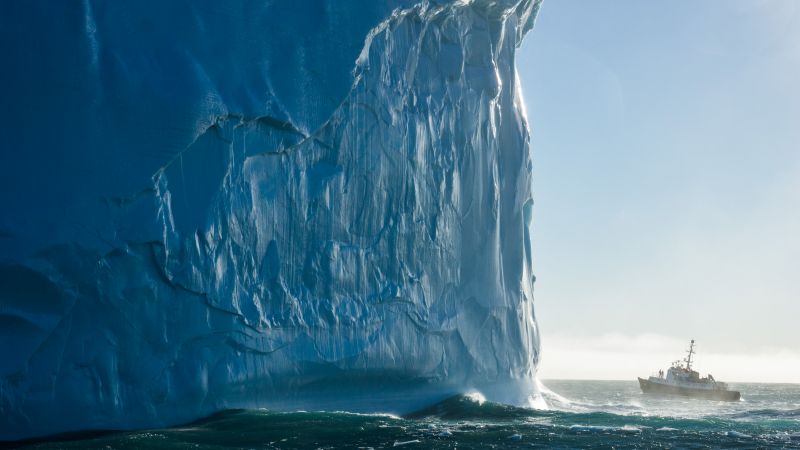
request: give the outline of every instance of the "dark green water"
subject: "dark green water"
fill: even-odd
[[[409,417],[402,418],[389,415],[363,415],[340,412],[303,412],[283,413],[260,410],[236,410],[223,412],[190,425],[167,429],[114,433],[81,439],[31,443],[25,448],[184,449],[256,448],[260,449],[407,448],[479,449],[490,448],[778,448],[800,448],[800,385],[760,384],[736,384],[731,387],[743,391],[743,401],[735,402],[661,398],[641,395],[636,382],[582,381],[549,381],[541,400],[547,401],[548,410],[522,408],[482,401],[478,395],[454,397]]]

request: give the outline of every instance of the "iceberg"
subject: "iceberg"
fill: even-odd
[[[74,2],[12,2],[0,17],[3,50],[0,178],[0,441],[78,430],[158,427],[184,423],[227,408],[315,409],[407,413],[458,393],[478,391],[491,400],[520,403],[533,391],[540,344],[533,308],[530,229],[532,205],[529,131],[514,63],[515,51],[536,17],[540,0],[311,0],[299,2]]]

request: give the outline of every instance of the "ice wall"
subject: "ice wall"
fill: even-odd
[[[70,430],[151,427],[185,422],[224,408],[253,407],[408,412],[457,392],[476,389],[497,400],[522,402],[530,389],[538,357],[538,334],[533,312],[530,244],[531,174],[527,126],[514,67],[514,51],[534,22],[539,0],[412,1],[338,0],[293,1],[78,2],[18,1],[5,3],[0,18],[0,49],[6,61],[0,75],[0,128],[0,439],[14,439]]]

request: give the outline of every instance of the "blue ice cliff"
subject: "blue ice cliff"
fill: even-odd
[[[459,392],[477,389],[491,399],[520,403],[530,393],[538,359],[538,333],[533,311],[531,260],[531,165],[528,130],[515,69],[515,50],[535,20],[539,0],[439,0],[167,1],[11,1],[2,4],[0,43],[4,62],[0,75],[0,361],[0,439],[16,439],[74,430],[155,427],[185,422],[225,408],[253,407],[408,412]]]

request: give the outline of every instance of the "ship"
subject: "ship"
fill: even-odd
[[[727,384],[717,380],[710,374],[706,377],[700,378],[699,373],[692,369],[692,358],[695,353],[695,341],[691,340],[687,358],[675,361],[665,374],[663,370],[659,370],[658,374],[651,376],[647,379],[638,378],[639,384],[643,393],[671,396],[677,396],[728,401],[738,401],[741,397],[741,392],[729,389]]]

